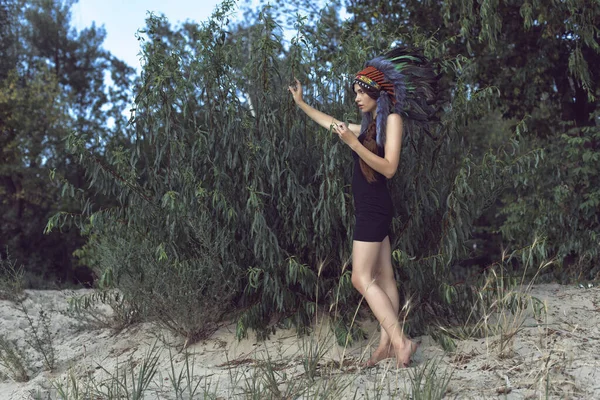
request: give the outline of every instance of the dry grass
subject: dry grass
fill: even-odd
[[[25,354],[15,341],[8,340],[7,338],[0,334],[0,366],[3,367],[10,378],[17,382],[26,382],[29,380],[28,367],[28,361]]]

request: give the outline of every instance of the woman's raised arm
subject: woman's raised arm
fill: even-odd
[[[292,94],[294,100],[298,107],[304,111],[310,118],[325,129],[330,129],[332,125],[337,125],[342,122],[316,109],[304,102],[302,95],[302,87],[300,82],[295,78],[295,85],[289,86],[289,90]],[[357,137],[360,133],[360,125],[353,124],[349,124],[348,127]]]

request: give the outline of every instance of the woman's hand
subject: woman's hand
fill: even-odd
[[[345,123],[341,122],[334,125],[334,131],[337,133],[341,140],[354,150],[356,145],[360,143],[356,135],[347,127]]]
[[[289,90],[292,94],[294,100],[296,104],[300,104],[303,102],[302,93],[302,88],[301,83],[297,80],[299,79],[293,78],[295,79],[295,83],[294,84],[289,86]]]

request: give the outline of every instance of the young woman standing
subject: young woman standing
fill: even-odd
[[[289,89],[296,104],[313,120],[326,129],[332,129],[353,152],[354,166],[352,186],[356,223],[354,229],[352,253],[352,283],[365,299],[381,326],[380,344],[365,365],[372,366],[386,358],[395,357],[399,367],[408,366],[417,345],[404,335],[402,326],[398,318],[399,308],[399,296],[391,259],[391,249],[389,237],[389,229],[393,216],[393,205],[386,181],[395,175],[399,164],[403,132],[403,119],[400,115],[411,116],[404,109],[408,90],[428,97],[433,93],[431,84],[435,81],[435,75],[424,58],[401,49],[395,49],[385,55],[368,61],[365,68],[356,74],[353,84],[353,90],[356,94],[355,101],[362,113],[362,125],[346,124],[312,107],[303,101],[302,86],[298,80]]]

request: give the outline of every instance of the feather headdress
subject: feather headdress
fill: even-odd
[[[383,55],[366,62],[365,68],[356,74],[354,82],[363,87],[370,96],[377,100],[376,121],[376,142],[379,147],[383,147],[386,139],[385,127],[388,115],[392,112],[398,113],[409,123],[405,125],[405,130],[411,131],[411,125],[417,125],[430,135],[429,124],[433,118],[436,110],[432,105],[437,95],[437,81],[440,77],[435,72],[429,61],[417,51],[412,51],[403,47],[398,47]],[[372,121],[371,113],[363,113],[362,130],[365,131]]]

